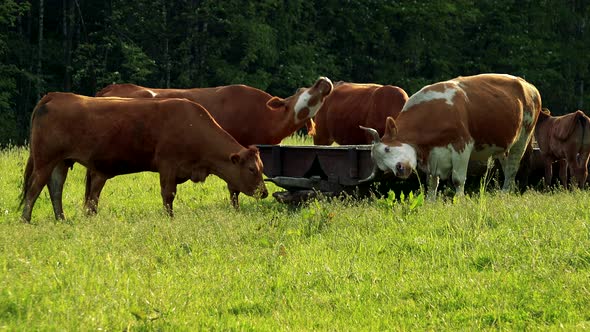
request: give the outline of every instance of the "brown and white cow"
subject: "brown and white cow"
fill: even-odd
[[[535,137],[538,143],[545,169],[545,181],[546,185],[550,185],[552,180],[552,163],[559,160],[560,178],[563,186],[568,187],[568,167],[572,177],[575,177],[580,188],[584,187],[588,174],[588,162],[590,154],[590,118],[579,110],[575,112],[561,116],[551,116],[550,111],[545,108],[540,114],[535,130]]]
[[[166,89],[150,88],[129,84],[113,84],[106,87],[97,93],[97,97],[106,97],[110,96],[138,98],[185,98],[200,104],[208,111],[219,124],[223,128],[241,144],[245,146],[256,144],[278,144],[286,137],[292,134],[306,124],[308,120],[314,117],[333,88],[332,82],[327,77],[320,77],[311,87],[298,89],[295,94],[287,98],[274,97],[264,91],[245,85],[233,85],[205,88],[181,89]]]
[[[458,196],[463,194],[469,160],[485,160],[491,157],[497,157],[502,165],[504,176],[503,191],[513,189],[520,161],[529,143],[541,109],[541,98],[537,89],[532,85],[521,78],[502,74],[482,74],[477,76],[460,77],[426,86],[410,97],[396,120],[390,117],[386,121],[386,131],[381,141],[375,130],[368,130],[374,134],[375,142],[372,149],[372,157],[377,167],[384,171],[392,171],[397,177],[406,178],[418,167],[428,174],[428,197],[435,198],[439,180],[451,177]]]
[[[107,180],[118,175],[146,171],[158,172],[160,176],[161,193],[166,210],[172,216],[177,185],[186,181],[201,182],[211,173],[226,181],[229,188],[249,195],[265,197],[268,193],[262,178],[263,165],[256,147],[245,148],[219,126],[206,110],[196,103],[183,99],[96,98],[56,92],[47,94],[37,105],[32,115],[31,124],[30,155],[25,169],[22,201],[24,208],[22,216],[24,221],[29,222],[34,204],[44,186],[48,187],[56,218],[64,218],[62,206],[62,193],[68,167],[77,162],[87,167],[92,176],[91,186],[87,190],[85,205],[88,212],[95,212],[101,190]]]
[[[361,126],[375,128],[381,137],[384,133],[385,127],[385,120],[388,116],[397,117],[408,98],[407,92],[397,86],[387,85],[339,82],[334,84],[334,88],[332,92],[326,99],[322,107],[315,117],[315,131],[312,133],[315,145],[330,145],[335,142],[341,145],[370,144],[372,140],[370,135],[358,127]]]

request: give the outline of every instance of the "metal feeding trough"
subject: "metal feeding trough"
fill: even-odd
[[[325,146],[258,145],[267,180],[286,190],[282,192],[277,192],[273,195],[278,201],[286,203],[297,203],[313,197],[320,193],[324,196],[333,196],[345,193],[358,197],[370,194],[380,195],[386,194],[391,190],[397,191],[419,190],[420,182],[425,183],[425,176],[421,174],[421,179],[414,175],[404,181],[390,174],[386,174],[378,171],[372,180],[366,180],[373,172],[374,164],[371,158],[371,145]],[[542,177],[543,171],[538,149],[534,149],[529,163],[523,163],[523,168],[529,172],[520,171],[516,178],[518,182],[536,185]],[[487,169],[487,162],[481,161],[474,161],[469,164],[468,184],[479,186],[479,178],[484,175]],[[524,175],[528,181],[522,181]]]

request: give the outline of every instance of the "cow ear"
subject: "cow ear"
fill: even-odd
[[[241,158],[239,154],[238,153],[234,153],[230,155],[230,160],[231,160],[233,164],[237,164],[239,163]]]
[[[395,137],[397,134],[397,128],[395,122],[393,118],[389,116],[386,120],[386,127],[384,136]]]
[[[279,109],[283,107],[284,107],[285,103],[284,99],[274,96],[267,102],[267,107],[271,108],[272,109]]]

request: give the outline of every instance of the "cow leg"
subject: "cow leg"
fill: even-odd
[[[31,175],[28,186],[25,191],[24,198],[24,208],[21,217],[24,222],[30,223],[32,211],[34,205],[43,188],[48,182],[52,172],[54,168],[54,165],[48,165],[43,168],[39,169],[34,169]]]
[[[429,174],[428,177],[428,185],[427,198],[432,201],[436,200],[438,184],[439,184],[440,177],[437,175],[433,174]]]
[[[506,157],[502,158],[499,158],[503,170],[504,176],[504,183],[501,191],[507,192],[512,190],[516,188],[516,184],[515,179],[520,166],[520,162],[526,150],[530,140],[531,136],[531,132],[526,132],[524,128],[518,139],[510,149]]]
[[[471,143],[467,144],[462,152],[458,152],[453,149],[451,151],[451,158],[452,172],[451,176],[455,190],[455,196],[464,196],[464,188],[467,176],[467,172],[469,161],[473,148],[473,144]]]
[[[108,177],[101,173],[97,172],[88,170],[87,172],[86,195],[84,204],[84,208],[87,215],[94,215],[97,213],[97,209],[100,195],[103,188],[107,181]]]
[[[553,171],[553,162],[551,159],[547,158],[545,158],[544,162],[545,174],[544,178],[544,182],[547,188],[549,188],[550,187],[552,183]]]
[[[576,168],[577,170],[575,174],[578,181],[579,188],[582,189],[584,188],[588,177],[588,161],[590,157],[590,152],[585,152],[578,154],[575,159]]]
[[[170,217],[173,217],[173,201],[175,197],[177,189],[177,185],[175,176],[166,172],[160,172],[160,176],[161,194],[163,200],[163,204],[166,211]]]
[[[559,174],[560,180],[564,188],[568,189],[568,165],[569,167],[567,160],[563,159],[562,159],[558,161],[559,165]]]
[[[55,218],[59,220],[60,219],[65,219],[62,202],[63,190],[64,183],[66,179],[68,171],[68,168],[65,161],[60,161],[54,168],[47,184],[54,212]]]
[[[235,209],[239,209],[239,199],[238,197],[240,192],[230,189],[228,185],[228,189],[230,194],[230,200],[231,204]]]

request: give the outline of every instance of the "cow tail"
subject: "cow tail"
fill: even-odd
[[[19,208],[23,206],[26,195],[30,188],[31,184],[31,176],[33,172],[34,167],[34,163],[32,155],[29,155],[29,157],[26,164],[24,172],[23,181],[23,185],[21,195],[20,197]]]

